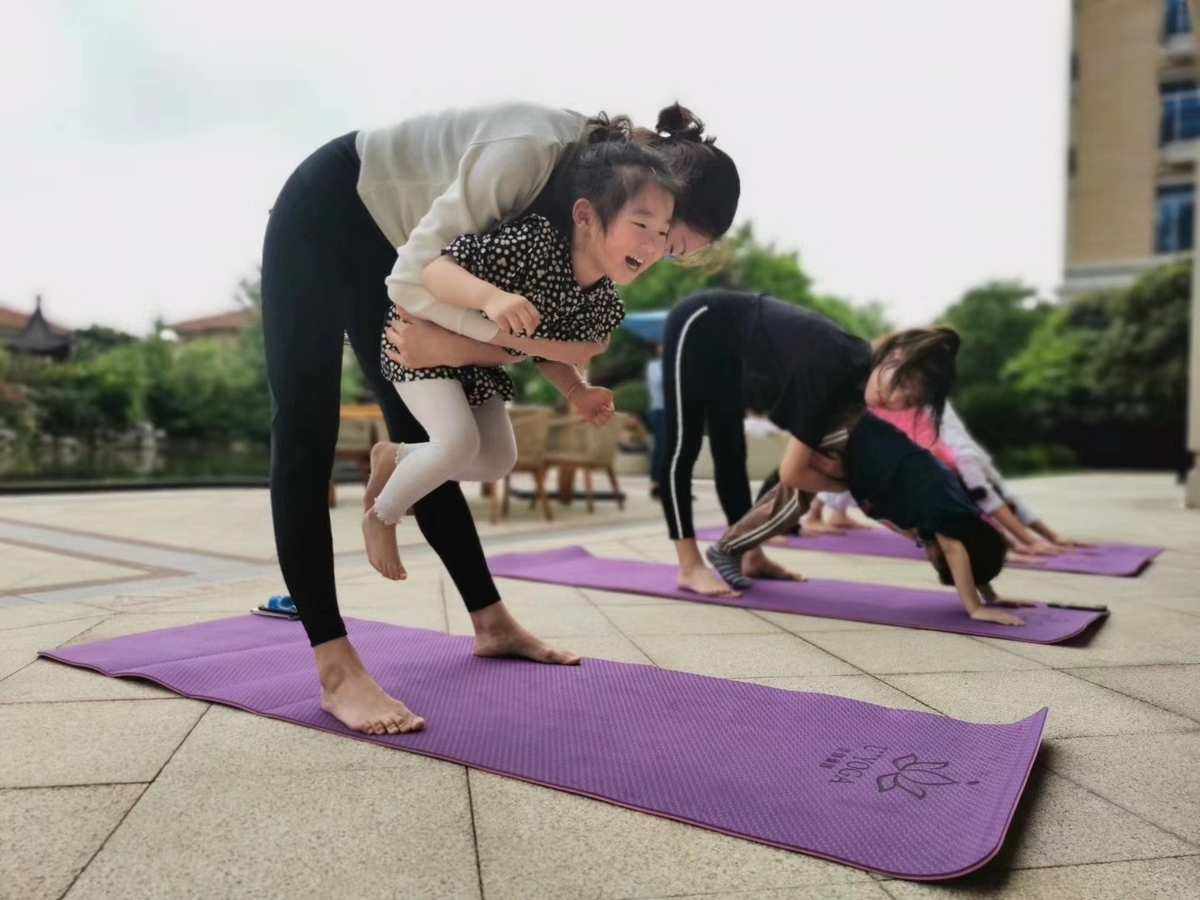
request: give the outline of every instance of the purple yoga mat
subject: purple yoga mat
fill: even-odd
[[[374,737],[351,733],[320,708],[313,655],[299,622],[244,616],[64,648],[41,655],[112,676],[145,678],[188,696],[477,768],[901,878],[936,881],[962,875],[985,864],[1001,846],[1040,745],[1047,709],[1010,725],[984,725],[813,693],[801,693],[656,668],[588,659],[579,667],[545,666],[524,661],[479,659],[472,654],[472,639],[369,621],[347,620],[348,631],[365,663],[385,689],[394,690],[430,723],[421,734]]]
[[[1162,548],[1117,544],[1104,544],[1089,548],[1081,548],[1036,562],[1013,561],[1008,564],[1016,568],[1071,573],[1124,577],[1138,576],[1160,552]],[[787,547],[838,554],[854,554],[926,561],[925,553],[911,541],[884,528],[852,529],[841,535],[818,534],[806,537],[788,537]],[[718,541],[725,532],[722,528],[701,529],[696,535],[700,540]]]
[[[759,581],[740,597],[707,597],[677,588],[677,566],[621,559],[595,557],[582,547],[576,546],[550,551],[489,557],[489,567],[495,576],[746,608],[1039,643],[1059,643],[1080,634],[1108,614],[1040,606],[1011,610],[1026,620],[1025,626],[1014,627],[973,620],[967,616],[956,593],[950,590],[929,591],[875,584],[815,579],[804,582]]]

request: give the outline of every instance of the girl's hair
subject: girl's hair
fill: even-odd
[[[949,327],[938,326],[930,328],[910,329],[889,334],[878,341],[873,350],[872,369],[887,363],[895,365],[892,382],[894,389],[909,389],[917,405],[930,407],[935,429],[939,432],[946,402],[956,380],[956,357],[961,342],[958,333]]]
[[[704,122],[688,109],[676,102],[660,111],[654,131],[633,127],[630,135],[633,140],[651,147],[663,156],[682,186],[675,213],[676,218],[713,240],[721,238],[732,225],[740,195],[740,178],[734,161],[715,145],[715,137],[704,137]]]
[[[546,186],[528,211],[542,215],[564,234],[571,234],[572,210],[577,199],[587,199],[596,210],[605,230],[624,205],[648,185],[656,184],[678,199],[681,185],[672,172],[666,158],[650,147],[631,139],[633,127],[628,117],[620,116],[611,119],[603,113],[588,121],[592,126],[584,141],[571,145],[557,163]]]

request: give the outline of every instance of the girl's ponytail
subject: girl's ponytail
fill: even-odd
[[[954,386],[957,374],[956,361],[961,342],[960,335],[953,329],[943,325],[929,328],[911,329],[890,334],[879,340],[873,352],[872,366],[876,367],[885,363],[894,363],[893,387],[911,389],[913,396],[919,398],[917,405],[927,406],[931,411],[935,429],[939,432],[946,402]]]

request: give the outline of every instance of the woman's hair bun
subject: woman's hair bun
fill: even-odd
[[[600,113],[588,120],[589,130],[587,142],[592,145],[612,141],[631,140],[634,128],[631,118],[625,115],[611,116],[604,112]]]
[[[657,133],[670,139],[678,139],[696,141],[703,141],[704,129],[704,123],[692,112],[677,102],[662,109],[659,114],[656,125]]]

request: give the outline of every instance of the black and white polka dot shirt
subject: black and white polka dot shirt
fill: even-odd
[[[608,338],[626,315],[614,283],[606,276],[587,288],[579,286],[573,271],[570,241],[540,215],[530,214],[482,235],[465,234],[455,239],[443,252],[469,273],[506,291],[524,296],[541,314],[541,322],[532,337],[564,341],[601,342]],[[461,382],[470,405],[477,406],[494,396],[513,400],[514,386],[508,375],[499,367],[470,366],[460,367],[439,366],[415,370],[396,364],[381,351],[381,366],[386,377],[395,382],[453,378]],[[389,323],[397,317],[394,305],[389,312]],[[388,347],[384,336],[382,348]]]

